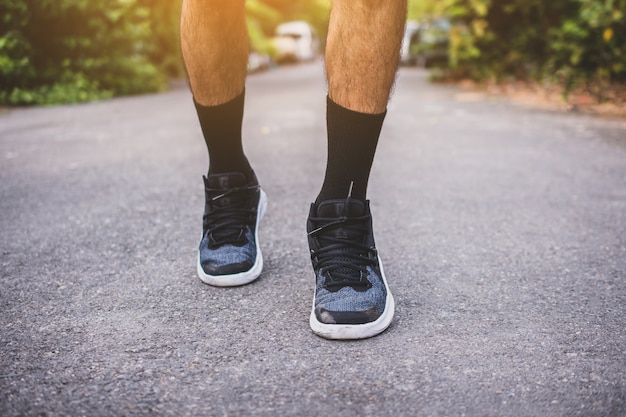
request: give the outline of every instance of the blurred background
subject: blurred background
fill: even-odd
[[[401,64],[427,67],[433,80],[491,82],[525,81],[559,86],[565,94],[575,88],[583,88],[600,100],[618,100],[626,82],[626,0],[411,0],[405,37],[401,55]],[[161,91],[168,88],[171,80],[185,77],[180,58],[178,35],[180,0],[0,0],[0,106],[68,103],[94,100],[116,96]],[[266,70],[278,65],[315,59],[323,52],[331,0],[246,0],[247,22],[250,39],[249,72]]]

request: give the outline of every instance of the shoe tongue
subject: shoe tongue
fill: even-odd
[[[359,200],[350,198],[348,199],[330,200],[319,203],[317,213],[319,217],[335,218],[344,217],[354,217],[363,216],[365,213],[365,204]]]
[[[247,182],[245,177],[242,173],[235,172],[231,173],[224,173],[208,175],[207,184],[209,188],[220,189],[226,189],[244,186]]]
[[[317,211],[317,216],[326,218],[357,217],[365,215],[365,206],[362,201],[354,199],[342,199],[340,200],[330,200],[319,203]],[[358,229],[347,227],[338,226],[327,232],[326,233],[337,238],[353,240],[359,242],[363,239],[364,233]]]
[[[242,173],[237,172],[213,174],[206,178],[205,176],[205,186],[213,191],[206,197],[211,199],[218,195],[234,188],[246,186],[248,182],[246,178]],[[217,207],[226,207],[231,205],[236,201],[241,200],[241,195],[222,195],[219,199],[212,201],[210,205]],[[207,205],[209,202],[207,199]]]
[[[347,217],[348,218],[364,216],[366,213],[366,207],[363,201],[350,198],[346,199],[332,200],[324,201],[318,204],[316,216],[327,219]],[[364,243],[366,233],[364,229],[357,224],[339,224],[322,232],[319,239],[323,246],[327,236],[360,244]],[[356,281],[360,280],[361,274],[358,269],[348,267],[344,267],[336,270],[335,272],[350,277]],[[338,252],[335,260],[349,263],[353,262],[354,247],[347,245],[344,250],[348,256],[343,257]],[[331,240],[325,242],[329,244],[337,244]],[[334,272],[328,272],[332,277]]]

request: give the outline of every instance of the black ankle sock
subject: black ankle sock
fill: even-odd
[[[216,106],[204,106],[194,101],[200,123],[209,154],[209,174],[231,172],[240,172],[247,176],[250,166],[243,150],[241,133],[244,105],[245,90],[241,94],[230,101]]]
[[[327,200],[345,198],[348,193],[353,182],[352,197],[365,201],[368,180],[378,140],[386,112],[378,114],[369,114],[352,111],[335,103],[327,97],[328,157],[324,183],[315,203]]]

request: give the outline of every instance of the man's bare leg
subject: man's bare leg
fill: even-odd
[[[310,316],[310,326],[315,333],[328,339],[359,339],[373,336],[385,330],[392,321],[395,307],[375,245],[369,203],[366,199],[367,183],[396,70],[406,16],[406,0],[334,0],[331,14],[326,53],[326,67],[329,89],[327,104],[328,158],[324,182],[315,203],[311,205],[307,227],[312,262],[316,277],[316,289],[313,309]]]
[[[245,22],[245,9],[243,0],[184,0],[181,15],[181,44],[183,56],[192,92],[197,103],[206,106],[213,106],[225,103],[243,92],[246,74],[248,55],[248,40]]]
[[[375,114],[385,112],[390,92],[395,79],[406,18],[406,0],[334,0],[330,20],[325,59],[330,99],[342,106],[357,112]]]
[[[258,223],[264,212],[266,203],[265,194],[260,189],[256,178],[243,151],[241,132],[244,103],[244,91],[248,54],[248,41],[245,22],[244,0],[184,0],[181,18],[181,46],[196,109],[207,147],[210,161],[208,175],[204,177],[205,193],[205,204],[202,239],[199,246],[197,269],[200,279],[207,284],[218,286],[232,286],[245,284],[254,280],[262,273],[263,261],[258,241]]]

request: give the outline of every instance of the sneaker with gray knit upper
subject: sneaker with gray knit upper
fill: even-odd
[[[312,263],[316,278],[316,287],[312,311],[310,317],[310,325],[314,333],[327,339],[360,339],[374,336],[384,331],[391,323],[395,310],[394,300],[388,287],[382,265],[375,246],[369,202],[349,198],[338,200],[330,200],[311,205],[307,226],[308,238]]]
[[[253,171],[246,177],[241,173],[231,173],[213,174],[203,178],[205,187],[205,207],[203,219],[203,233],[199,247],[197,269],[199,277],[205,283],[216,286],[236,286],[246,284],[253,281],[260,276],[263,266],[263,260],[258,238],[258,227],[267,205],[267,197],[260,187]]]

